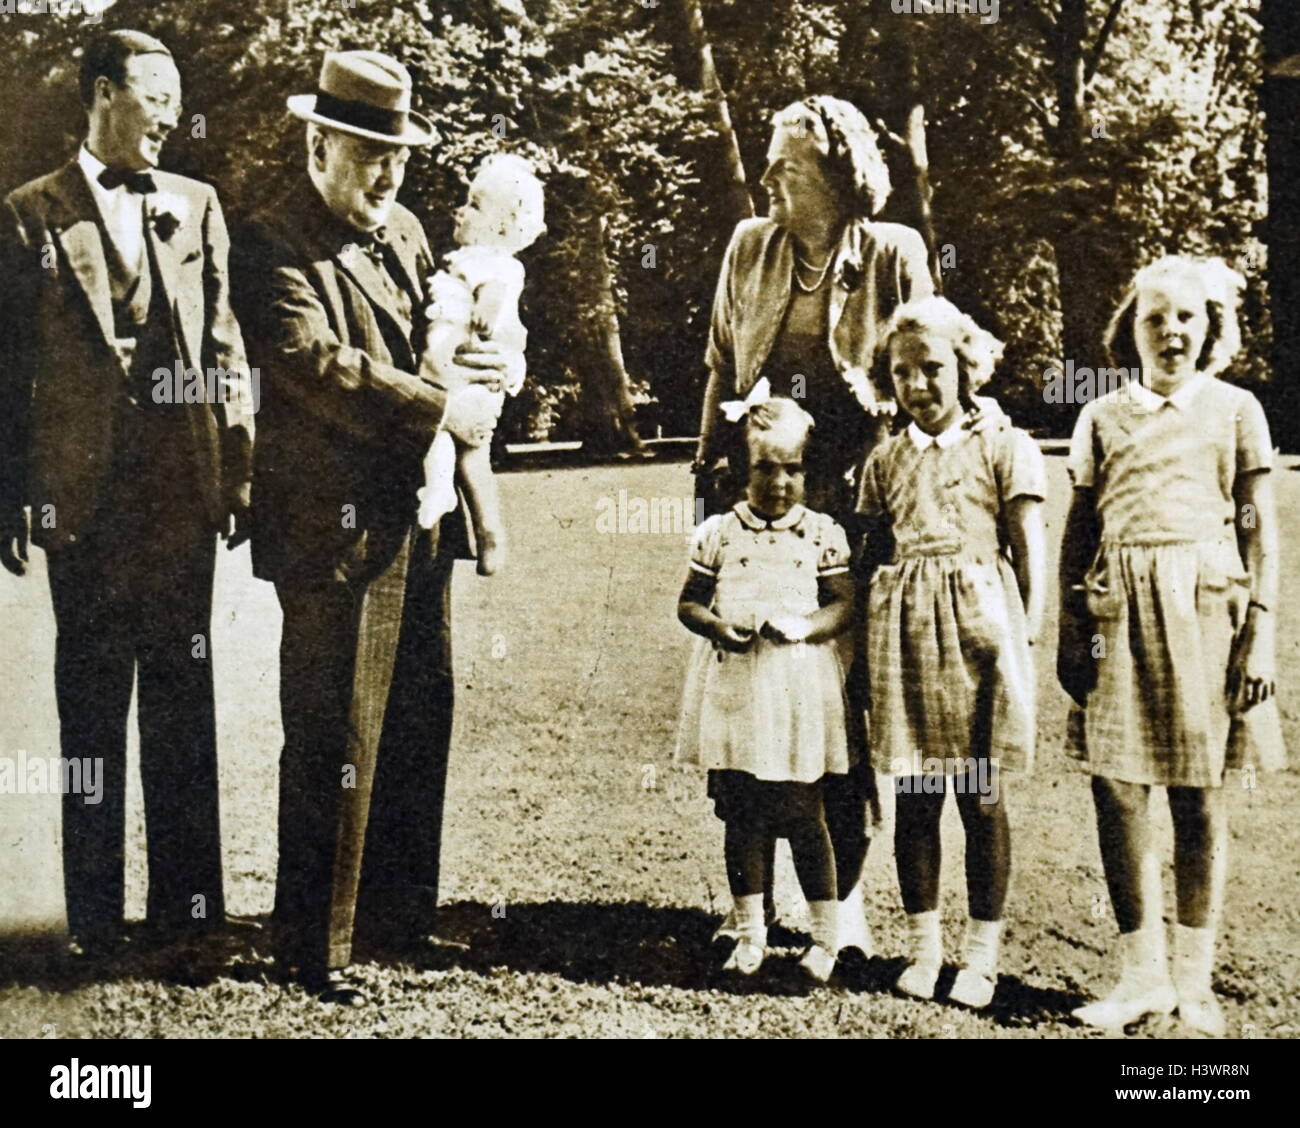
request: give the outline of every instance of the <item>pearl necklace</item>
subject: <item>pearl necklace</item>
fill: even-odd
[[[818,271],[818,269],[804,260],[796,250],[795,255],[795,269],[793,273],[794,280],[799,289],[806,293],[812,293],[819,289],[823,283],[828,273],[834,258],[834,253],[828,254],[826,261],[819,271],[815,282],[811,285],[805,284],[799,273],[800,267],[807,271]]]

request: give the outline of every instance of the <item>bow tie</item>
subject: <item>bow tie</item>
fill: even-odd
[[[389,246],[386,228],[380,227],[371,231],[365,232],[357,231],[348,241],[378,264],[383,264],[385,249]]]
[[[143,195],[156,191],[156,186],[153,178],[148,172],[135,172],[107,167],[98,175],[98,182],[107,190],[112,190],[125,184],[130,192]]]

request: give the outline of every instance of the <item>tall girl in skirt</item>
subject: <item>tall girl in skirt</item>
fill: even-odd
[[[1074,489],[1062,552],[1062,637],[1057,666],[1062,684],[1078,705],[1071,717],[1072,750],[1091,772],[1102,860],[1120,933],[1121,974],[1111,994],[1074,1012],[1092,1026],[1120,1027],[1150,1013],[1178,1011],[1184,1023],[1205,1033],[1223,1034],[1224,1018],[1211,986],[1215,937],[1224,888],[1228,831],[1223,786],[1226,768],[1282,766],[1282,746],[1274,693],[1274,618],[1278,581],[1276,518],[1270,480],[1272,447],[1263,411],[1251,393],[1218,380],[1240,345],[1235,311],[1244,280],[1220,261],[1169,257],[1139,271],[1106,336],[1113,364],[1141,371],[1142,383],[1128,384],[1084,406],[1075,428],[1069,462]],[[1167,965],[1159,864],[1150,839],[1149,791],[1153,785],[1166,787],[1173,821],[1177,908],[1173,977]]]
[[[1045,466],[1028,434],[1014,427],[975,433],[963,427],[973,392],[989,378],[1002,352],[1001,344],[945,299],[930,298],[898,307],[886,331],[888,368],[897,401],[912,423],[872,452],[864,471],[858,510],[873,522],[867,541],[893,539],[893,560],[873,572],[866,604],[872,758],[877,770],[896,777],[895,853],[898,877],[911,937],[910,961],[897,982],[900,992],[932,998],[943,960],[939,906],[940,818],[947,791],[954,791],[966,836],[965,863],[969,910],[961,968],[950,997],[973,1008],[992,1002],[1010,867],[1010,838],[1002,770],[1030,770],[1035,738],[1034,677],[1030,646],[1039,628],[1044,597],[1045,543],[1040,505],[1045,495]]]
[[[738,940],[725,969],[753,975],[764,961],[767,930],[763,904],[772,838],[787,837],[811,921],[813,941],[801,963],[815,981],[828,980],[836,963],[836,875],[820,785],[824,775],[848,773],[842,670],[833,638],[849,626],[854,602],[846,534],[832,518],[803,507],[804,454],[812,419],[793,399],[773,398],[750,405],[744,425],[749,464],[746,500],[701,524],[693,537],[689,574],[680,597],[678,617],[697,638],[686,679],[677,758],[709,768],[709,793],[725,826],[725,858]]]

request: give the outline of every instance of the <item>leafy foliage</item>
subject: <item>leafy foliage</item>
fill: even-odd
[[[243,0],[118,0],[104,24],[152,30],[174,49],[184,80],[188,115],[171,144],[167,165],[213,180],[236,218],[302,187],[303,129],[283,108],[287,94],[312,90],[325,49],[367,47],[395,53],[413,70],[418,107],[434,121],[442,141],[413,155],[404,196],[425,220],[435,248],[445,245],[466,174],[485,153],[505,148],[534,160],[548,185],[548,233],[527,255],[531,382],[505,418],[509,437],[575,437],[582,381],[580,336],[602,318],[617,315],[634,398],[669,433],[692,433],[697,421],[707,317],[729,224],[706,99],[674,78],[672,7],[624,0],[443,0],[390,6],[374,0],[265,0],[254,7]],[[884,0],[704,0],[705,25],[756,202],[771,112],[809,92],[845,95],[891,130],[899,128],[912,96],[901,60],[915,59],[915,96],[925,105],[937,244],[952,248],[943,278],[947,292],[1009,343],[999,388],[1023,422],[1066,426],[1045,410],[1040,390],[1046,369],[1061,362],[1067,325],[1094,341],[1134,268],[1161,251],[1220,253],[1247,275],[1246,354],[1234,376],[1253,386],[1268,380],[1269,321],[1263,279],[1265,252],[1255,233],[1265,210],[1257,0],[1129,0],[1121,5],[1086,87],[1083,131],[1071,145],[1054,75],[1062,38],[1048,26],[1071,1],[1003,0],[999,22],[982,26],[976,17],[895,15]],[[83,125],[75,93],[75,50],[86,29],[49,15],[28,20],[0,48],[12,89],[37,92],[0,123],[0,149],[13,184],[50,168],[57,138],[71,151]],[[894,161],[895,196],[884,217],[908,222],[908,167]],[[598,231],[613,275],[607,291],[593,284],[593,233]],[[1088,49],[1113,0],[1082,2]],[[1062,295],[1063,258],[1072,283]]]

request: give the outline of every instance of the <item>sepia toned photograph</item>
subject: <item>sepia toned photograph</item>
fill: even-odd
[[[1248,1102],[1263,1044],[1300,1035],[1300,781],[1300,126],[1300,12],[1290,0],[0,0],[0,1037],[58,1042],[32,1084],[49,1098],[153,1108],[151,1047],[184,1039],[761,1039],[1106,1041],[1119,1056],[1093,1076],[1104,1101]]]

